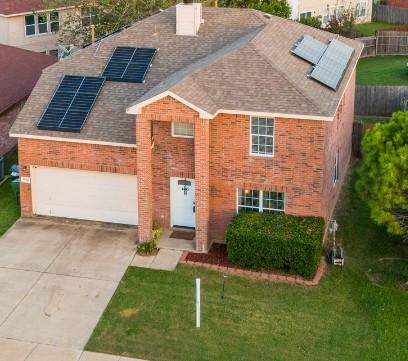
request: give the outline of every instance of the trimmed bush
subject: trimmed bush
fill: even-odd
[[[227,235],[227,245],[228,257],[231,262],[245,268],[258,269],[280,269],[309,278],[313,277],[318,267],[322,251],[322,242],[324,230],[324,219],[316,217],[300,217],[292,216],[281,213],[239,213],[228,226]]]

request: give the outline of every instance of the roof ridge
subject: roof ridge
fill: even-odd
[[[275,70],[279,72],[279,74],[293,86],[296,91],[300,94],[320,111],[324,112],[327,110],[323,108],[316,102],[307,95],[306,95],[304,91],[297,86],[287,75],[278,68],[277,68],[275,63],[273,63],[271,59],[265,55],[263,53],[252,41],[248,44],[254,49],[254,51],[270,64]],[[256,39],[257,37],[253,38]]]
[[[169,90],[185,79],[191,77],[195,74],[217,62],[221,59],[249,43],[265,27],[261,25],[254,30],[240,37],[233,42],[223,46],[216,51],[198,59],[187,66],[181,68],[171,74],[161,82],[152,88],[140,98],[127,107],[130,107],[153,96],[158,89],[163,88],[161,91]]]

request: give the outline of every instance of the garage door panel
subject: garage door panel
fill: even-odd
[[[98,221],[137,225],[137,181],[136,176],[108,173],[43,167],[32,168],[33,204],[34,213],[41,215],[93,220]]]

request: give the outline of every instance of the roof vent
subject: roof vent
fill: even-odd
[[[176,34],[179,35],[192,36],[196,36],[198,32],[200,26],[203,21],[202,16],[202,8],[201,3],[193,3],[192,0],[184,0],[184,2],[176,5]]]

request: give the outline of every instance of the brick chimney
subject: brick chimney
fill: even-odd
[[[195,3],[191,0],[184,0],[184,2],[176,5],[176,35],[197,36],[198,31],[200,26],[203,21],[202,16],[202,7],[201,3]]]

